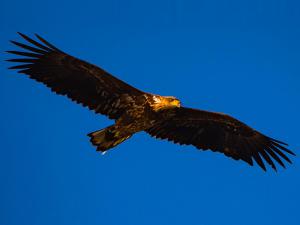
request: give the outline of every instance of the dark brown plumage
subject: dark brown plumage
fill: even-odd
[[[275,161],[283,167],[285,167],[283,160],[292,163],[286,154],[295,155],[292,151],[288,150],[285,143],[268,137],[255,130],[243,123],[227,115],[182,107],[179,100],[173,97],[164,97],[143,92],[125,83],[98,67],[68,55],[37,35],[39,42],[19,33],[25,40],[29,42],[32,46],[13,41],[12,43],[27,51],[7,51],[9,53],[21,56],[24,58],[11,59],[7,61],[21,63],[16,66],[10,67],[10,69],[17,69],[19,73],[27,74],[30,78],[43,83],[58,94],[65,95],[74,101],[83,105],[96,112],[115,120],[115,124],[107,128],[89,134],[92,143],[97,146],[97,150],[104,152],[131,137],[135,132],[145,131],[154,137],[171,141],[178,144],[193,145],[199,149],[220,152],[236,160],[240,159],[253,166],[253,158],[262,169],[266,170],[264,160],[276,171]]]

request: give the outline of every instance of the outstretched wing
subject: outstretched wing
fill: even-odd
[[[63,52],[36,34],[40,42],[34,40],[23,34],[19,33],[24,39],[33,46],[26,45],[18,42],[12,41],[11,42],[26,51],[6,51],[9,53],[25,57],[22,58],[10,59],[6,61],[21,63],[20,65],[10,67],[10,69],[17,69],[19,73],[27,74],[30,78],[43,83],[56,93],[61,95],[65,95],[74,101],[81,104],[98,113],[106,115],[112,119],[117,119],[132,103],[135,97],[143,94],[143,92],[135,88],[116,78],[107,72],[100,68],[71,56]]]
[[[253,166],[253,158],[263,170],[266,170],[263,159],[275,170],[277,169],[273,160],[277,161],[283,168],[285,166],[281,159],[282,158],[291,164],[290,160],[285,153],[296,155],[285,147],[286,144],[280,141],[268,137],[258,132],[241,122],[225,114],[215,113],[187,108],[182,107],[175,110],[174,116],[170,119],[159,122],[151,128],[145,131],[152,136],[162,139],[166,139],[175,143],[189,145],[193,145],[199,149],[205,150],[209,149],[213,151],[224,153],[225,155],[237,160],[241,159]]]

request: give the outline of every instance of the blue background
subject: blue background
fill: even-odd
[[[208,225],[300,224],[300,191],[299,157],[291,157],[295,164],[277,173],[270,171],[265,173],[257,167],[249,167],[246,163],[238,162],[212,152],[200,152],[189,146],[180,146],[150,138],[146,133],[140,133],[103,156],[96,152],[89,142],[87,133],[107,126],[113,123],[103,116],[95,114],[63,97],[55,95],[43,86],[15,72],[5,69],[10,65],[2,60],[10,57],[2,51],[16,49],[7,40],[20,40],[17,31],[30,35],[36,32],[68,53],[101,66],[122,79],[143,90],[164,95],[175,95],[187,106],[228,113],[270,136],[288,142],[291,148],[299,155],[300,69],[300,1],[277,0],[225,1],[210,0],[204,1],[169,0],[161,1],[116,0],[104,1],[44,1],[30,0],[24,1],[2,0],[0,4],[1,33],[0,40],[0,99],[1,103],[0,124],[1,155],[0,160],[0,225],[90,224],[109,225],[117,224],[134,225],[170,224]]]

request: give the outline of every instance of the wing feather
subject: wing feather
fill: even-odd
[[[65,95],[74,101],[83,105],[94,111],[108,116],[109,118],[116,119],[130,106],[137,96],[143,95],[143,92],[133,87],[118,79],[102,69],[86,62],[71,56],[63,52],[38,35],[36,36],[40,42],[34,40],[23,34],[18,34],[32,46],[14,41],[10,42],[26,51],[6,51],[9,53],[27,58],[20,58],[10,59],[6,61],[22,64],[10,67],[10,69],[17,69],[19,73],[27,74],[30,78],[43,83],[53,91],[58,94]],[[131,96],[131,98],[127,98],[123,96]]]
[[[220,152],[234,159],[238,160],[240,159],[252,166],[253,164],[253,160],[264,170],[266,170],[265,162],[271,166],[275,170],[277,170],[276,166],[274,162],[275,161],[283,167],[286,165],[282,162],[281,158],[290,163],[292,162],[286,155],[285,153],[295,155],[294,153],[285,147],[286,143],[270,138],[253,129],[245,124],[227,115],[223,114],[204,111],[181,107],[172,112],[174,116],[166,120],[159,122],[159,121],[152,127],[146,131],[152,136],[157,138],[166,139],[173,142],[188,145],[193,145],[199,149],[205,150],[209,149],[213,151]]]

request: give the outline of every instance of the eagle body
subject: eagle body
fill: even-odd
[[[288,149],[286,143],[269,137],[252,128],[244,123],[226,114],[212,112],[184,107],[177,98],[170,96],[162,96],[144,92],[120,80],[101,68],[74,57],[62,51],[38,35],[36,35],[37,41],[23,34],[18,34],[30,44],[11,41],[14,45],[20,47],[24,51],[6,51],[22,57],[6,60],[19,64],[9,69],[16,69],[18,73],[25,74],[30,78],[42,83],[48,87],[57,94],[66,96],[73,101],[88,108],[96,113],[104,115],[116,122],[111,126],[88,134],[93,145],[97,147],[98,151],[105,152],[123,142],[136,133],[143,131],[156,138],[163,139],[182,145],[192,145],[198,149],[222,153],[227,156],[236,160],[242,160],[252,166],[254,161],[264,170],[266,170],[265,162],[276,171],[276,163],[285,168],[284,161],[291,163],[287,155],[296,155]]]
[[[156,95],[149,95],[146,94],[139,96],[135,99],[131,99],[127,98],[132,104],[130,109],[126,111],[117,119],[115,124],[105,129],[87,134],[91,139],[93,145],[97,146],[97,150],[104,152],[111,148],[112,148],[129,138],[134,134],[141,131],[149,129],[163,119],[167,119],[171,118],[174,114],[173,109],[180,107],[180,101],[174,97],[167,97]]]

